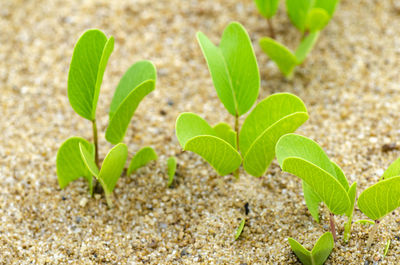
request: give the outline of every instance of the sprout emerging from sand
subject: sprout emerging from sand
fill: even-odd
[[[356,193],[356,182],[350,186],[345,176],[339,166],[330,160],[323,150],[317,143],[310,139],[296,134],[288,134],[280,138],[276,146],[276,153],[278,161],[283,171],[287,172],[299,177],[303,180],[303,190],[306,204],[314,219],[319,223],[319,203],[324,201],[330,212],[330,225],[333,236],[336,242],[336,234],[334,218],[334,214],[339,215],[345,214],[349,218],[345,226],[344,241],[347,242],[350,232],[354,208]]]
[[[93,175],[104,189],[108,205],[111,206],[110,196],[123,170],[127,157],[127,147],[122,142],[131,119],[141,100],[155,88],[156,72],[154,65],[148,61],[140,61],[130,67],[119,82],[110,106],[109,121],[105,136],[108,142],[117,145],[112,148],[104,160],[100,170],[100,164],[98,152],[98,140],[96,118],[96,110],[102,81],[106,66],[114,47],[114,37],[107,38],[104,33],[94,28],[85,32],[80,38],[75,46],[70,66],[68,81],[68,96],[70,104],[77,114],[92,122],[93,132],[93,145],[81,137],[71,137],[61,145],[57,155],[57,172],[60,188],[66,187],[70,182],[82,177],[88,180],[90,192],[93,196]],[[158,158],[154,152],[139,152],[134,158],[128,173],[130,173],[139,166],[135,162],[140,161],[140,167],[150,160]]]
[[[372,243],[381,220],[389,213],[400,207],[400,157],[387,168],[380,181],[363,191],[360,195],[358,201],[358,207],[366,216],[374,221],[374,225],[370,233],[367,245],[369,248]]]
[[[254,0],[258,10],[262,16],[263,16],[267,19],[271,38],[275,38],[275,34],[272,22],[272,18],[276,13],[278,9],[279,5],[279,0]]]
[[[235,119],[234,130],[227,123],[220,123],[212,127],[201,117],[193,113],[183,113],[177,118],[176,127],[176,135],[183,149],[197,153],[213,166],[219,175],[226,175],[235,171],[235,177],[239,175],[239,168],[242,163],[245,170],[250,174],[257,177],[263,175],[275,156],[275,144],[282,135],[293,132],[308,119],[307,109],[301,99],[289,93],[274,94],[263,100],[254,108],[245,120],[239,132],[239,117],[248,112],[254,104],[258,96],[260,83],[258,67],[250,39],[245,29],[239,23],[233,22],[227,26],[221,39],[220,45],[216,46],[201,32],[197,34],[199,43],[208,64],[215,88],[220,99],[227,110]]]

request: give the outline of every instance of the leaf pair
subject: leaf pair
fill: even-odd
[[[358,207],[365,215],[371,219],[376,221],[382,218],[399,207],[400,207],[400,158],[399,158],[389,166],[382,176],[383,180],[382,180],[363,191],[360,195],[358,201]]]
[[[291,21],[302,33],[307,32],[314,32],[322,30],[329,22],[332,17],[337,5],[340,0],[286,0],[286,6],[288,15]]]
[[[330,232],[326,232],[320,237],[316,243],[311,252],[305,248],[293,238],[288,238],[289,243],[293,251],[299,259],[304,265],[322,265],[326,260],[328,258],[334,247],[334,240],[332,235]]]
[[[346,178],[339,166],[332,162],[318,144],[312,140],[302,136],[294,134],[287,134],[280,138],[276,146],[276,155],[279,163],[283,171],[290,173],[297,176],[303,180],[303,189],[306,203],[314,219],[319,223],[319,217],[318,210],[320,202],[324,202],[332,213],[339,215],[345,214],[350,217],[353,212],[356,194],[356,182],[350,187]]]
[[[176,132],[178,140],[184,150],[193,151],[201,156],[214,167],[218,174],[223,175],[229,174],[238,168],[243,160],[244,169],[250,174],[257,177],[263,175],[269,166],[275,156],[275,144],[282,135],[294,131],[308,119],[308,114],[303,102],[297,97],[288,93],[279,93],[270,96],[259,103],[245,120],[239,135],[239,144],[243,157],[239,153],[236,148],[236,134],[227,124],[223,123],[218,124],[212,128],[204,119],[193,113],[183,113],[178,117],[176,125]]]
[[[105,192],[108,204],[111,205],[109,197],[113,190],[117,181],[122,173],[127,157],[127,148],[125,144],[121,143],[112,148],[104,160],[100,171],[94,162],[94,153],[95,155],[94,145],[82,138],[78,137],[71,137],[63,143],[58,152],[56,161],[57,165],[57,174],[60,186],[62,188],[66,187],[70,182],[75,180],[80,177],[83,177],[88,180],[90,192],[93,193],[92,176],[95,176],[101,184]]]
[[[259,43],[262,49],[268,56],[271,60],[275,62],[280,70],[287,78],[291,78],[294,68],[298,65],[302,64],[305,59],[312,49],[318,38],[320,32],[311,33],[303,39],[294,53],[282,44],[271,38],[267,37],[260,39]]]
[[[81,116],[91,121],[95,121],[97,104],[100,92],[100,88],[107,63],[114,47],[114,37],[107,38],[104,33],[97,29],[93,29],[85,32],[80,38],[75,46],[70,66],[68,81],[68,98],[73,109]],[[110,121],[106,133],[106,138],[111,144],[116,144],[122,141],[130,121],[141,100],[155,88],[156,72],[154,65],[149,61],[140,61],[130,67],[119,82],[110,106]]]
[[[276,13],[279,6],[279,0],[254,0],[254,1],[256,4],[257,8],[262,15],[266,18],[268,19],[274,16]]]

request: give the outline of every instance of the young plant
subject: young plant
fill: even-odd
[[[265,17],[267,19],[271,38],[275,38],[275,35],[273,26],[272,22],[272,18],[276,13],[278,9],[279,5],[279,0],[254,0],[255,3],[261,15]]]
[[[61,190],[71,182],[83,176],[89,182],[89,191],[93,196],[93,176],[99,181],[105,192],[107,203],[111,206],[110,195],[115,185],[122,172],[127,156],[126,146],[122,142],[131,119],[141,100],[155,88],[156,72],[154,65],[148,61],[141,61],[132,65],[124,75],[118,85],[111,103],[109,116],[110,120],[106,133],[106,139],[113,144],[117,144],[107,155],[100,170],[100,162],[98,152],[98,136],[96,120],[96,110],[102,81],[106,66],[114,47],[114,37],[107,38],[104,33],[94,28],[85,32],[76,43],[71,61],[68,79],[68,99],[75,112],[92,123],[93,133],[93,144],[80,137],[71,137],[62,144],[57,154],[57,175]]]
[[[132,159],[129,166],[127,170],[127,175],[129,176],[130,175],[138,169],[146,165],[151,161],[157,160],[158,158],[157,154],[156,153],[153,148],[149,147],[144,147],[138,151]]]
[[[260,39],[259,43],[263,51],[268,55],[271,60],[275,62],[282,73],[289,79],[292,77],[294,68],[299,65],[303,63],[305,59],[312,49],[318,38],[320,32],[313,32],[303,38],[298,47],[294,53],[285,46],[271,38],[267,37]]]
[[[319,203],[324,201],[330,212],[330,225],[333,236],[336,242],[336,232],[334,220],[334,214],[339,215],[345,214],[349,218],[345,226],[344,241],[347,242],[350,232],[354,208],[356,193],[356,182],[350,186],[345,176],[339,166],[330,160],[323,150],[317,143],[312,140],[302,136],[294,134],[288,134],[281,137],[276,145],[276,155],[282,170],[297,176],[303,180],[303,191],[306,204],[311,214],[316,221],[319,222]]]
[[[243,231],[246,221],[246,220],[247,219],[243,218],[240,223],[236,231],[234,240],[236,241],[239,238]]]
[[[168,158],[167,163],[168,181],[167,185],[169,188],[173,184],[174,178],[176,171],[176,165],[177,167],[176,158],[173,156],[172,156]]]
[[[334,242],[332,234],[330,232],[326,232],[320,237],[314,246],[311,252],[305,248],[293,238],[288,238],[289,243],[293,251],[301,262],[302,264],[307,265],[323,265],[327,258],[328,258],[334,247]]]
[[[286,6],[288,15],[290,19],[293,24],[298,30],[304,34],[320,31],[328,24],[332,17],[334,13],[339,0],[286,0]]]
[[[380,222],[385,216],[399,207],[400,207],[400,158],[399,158],[389,166],[382,176],[382,180],[363,191],[360,195],[358,201],[358,207],[366,216],[375,221],[371,231],[367,242],[367,246],[370,247],[373,241]]]
[[[303,102],[296,96],[286,93],[274,94],[263,100],[253,109],[244,122],[240,131],[239,128],[239,117],[248,112],[255,102],[258,96],[260,82],[258,68],[249,36],[243,27],[239,23],[233,22],[227,26],[223,34],[219,47],[215,46],[202,32],[197,34],[198,40],[208,65],[216,91],[221,101],[230,114],[235,118],[234,131],[227,123],[220,123],[212,127],[198,115],[191,113],[183,113],[177,118],[176,127],[176,134],[179,142],[184,150],[188,150],[196,153],[203,157],[221,175],[226,175],[235,171],[235,176],[238,177],[238,170],[241,164],[248,173],[254,176],[260,176],[264,174],[275,156],[275,145],[279,138],[286,133],[293,132],[309,118]]]

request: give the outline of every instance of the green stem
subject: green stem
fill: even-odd
[[[273,19],[269,18],[267,20],[269,28],[270,33],[270,37],[274,39],[275,39],[275,34],[273,25],[272,20]]]
[[[333,236],[335,243],[337,239],[335,224],[334,216],[333,213],[330,212],[330,226],[331,232]]]
[[[113,205],[111,197],[112,193],[110,194],[109,195],[106,191],[105,194],[105,196],[108,207],[111,208],[113,207]]]
[[[371,248],[369,247],[371,246],[375,236],[376,232],[377,232],[380,221],[379,220],[375,220],[375,222],[374,227],[373,225],[371,232],[370,230],[369,237],[367,243],[367,248]]]
[[[344,227],[344,238],[343,238],[345,243],[347,243],[349,239],[351,231],[351,228],[353,216],[352,214],[349,218],[348,216],[348,221],[346,223]]]
[[[92,122],[93,134],[93,141],[95,148],[95,162],[97,167],[100,168],[99,162],[98,147],[98,141],[97,126],[95,118]],[[100,187],[99,188],[99,183],[96,178],[95,180],[95,184],[94,191],[98,191]],[[92,195],[93,197],[93,193],[92,191]]]
[[[237,150],[239,153],[239,116],[237,113],[235,116],[235,124],[236,140]],[[239,177],[239,167],[234,173],[235,178],[238,179]]]

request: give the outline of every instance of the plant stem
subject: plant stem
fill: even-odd
[[[237,150],[239,153],[239,116],[236,112],[235,119],[235,124],[236,140]],[[239,167],[234,173],[235,178],[238,179],[239,177]]]
[[[344,237],[343,239],[345,243],[347,243],[349,239],[350,235],[352,222],[353,217],[352,214],[349,218],[348,216],[348,221],[346,223],[344,227]]]
[[[113,202],[112,204],[111,195],[113,194],[107,194],[109,193],[105,192],[105,196],[108,207],[111,208],[113,207]]]
[[[370,230],[369,237],[367,243],[367,248],[371,248],[369,247],[371,246],[373,241],[380,222],[379,220],[375,220],[375,222],[374,227],[373,225],[371,232]]]
[[[329,215],[330,213],[330,226],[331,232],[333,236],[335,243],[337,239],[335,224],[334,216],[333,213],[330,212]]]
[[[272,20],[273,19],[269,18],[267,20],[269,28],[270,33],[270,37],[274,39],[275,39],[275,34],[273,26]]]
[[[93,140],[95,147],[95,162],[97,166],[98,167],[99,167],[99,163],[98,148],[98,142],[97,127],[96,120],[94,120],[92,121],[93,133]]]

